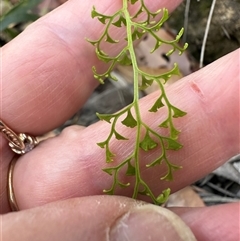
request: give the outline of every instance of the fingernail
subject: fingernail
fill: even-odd
[[[188,226],[175,214],[169,210],[149,204],[137,207],[136,207],[131,210],[126,214],[119,218],[116,222],[111,228],[109,232],[109,241],[145,241],[149,240],[154,241],[164,240],[165,241],[196,241],[196,239]]]

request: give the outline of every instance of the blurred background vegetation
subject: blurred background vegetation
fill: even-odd
[[[38,10],[37,6],[43,1],[41,0],[27,0],[23,1],[11,0],[2,0],[1,5],[0,16],[1,14],[0,23],[1,29],[0,38],[0,42],[1,46],[2,46],[18,35],[18,34],[24,30],[26,26],[36,20],[42,15],[41,11],[38,11]]]

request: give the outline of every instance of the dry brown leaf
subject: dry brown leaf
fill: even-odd
[[[200,197],[192,188],[193,187],[188,186],[170,195],[168,202],[166,204],[167,207],[204,207],[205,205],[203,201]]]
[[[151,35],[146,35],[136,48],[136,53],[138,64],[141,66],[147,66],[151,68],[156,69],[163,68],[172,69],[174,65],[174,63],[178,63],[181,73],[185,76],[191,73],[191,64],[189,60],[186,52],[185,52],[180,56],[176,50],[171,56],[167,57],[166,58],[166,53],[170,51],[173,47],[171,45],[163,44],[153,53],[151,53],[151,51],[155,45],[156,41]],[[160,37],[159,38],[164,40],[171,41],[175,39],[175,36],[164,29],[160,29],[160,31],[156,34]]]

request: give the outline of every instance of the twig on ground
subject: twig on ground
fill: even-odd
[[[184,44],[186,42],[187,36],[188,27],[189,17],[189,12],[191,0],[187,0],[186,3],[185,11],[184,16],[184,31],[183,40],[182,40]]]
[[[202,68],[203,67],[203,63],[205,50],[207,39],[209,31],[212,18],[216,2],[216,0],[213,0],[212,3],[208,18],[206,27],[204,37],[202,46],[201,50],[200,61],[199,68]]]

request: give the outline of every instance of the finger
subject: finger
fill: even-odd
[[[97,59],[93,46],[85,40],[86,37],[96,39],[103,28],[103,24],[97,23],[91,19],[91,11],[93,4],[102,12],[106,14],[114,13],[117,9],[121,8],[122,1],[115,1],[113,5],[111,0],[102,1],[100,5],[98,0],[90,1],[79,1],[73,0],[66,3],[54,11],[34,23],[29,27],[18,37],[2,48],[2,64],[3,62],[2,79],[1,118],[18,132],[28,132],[34,134],[41,134],[58,126],[75,113],[87,99],[97,84],[97,80],[93,79],[92,66],[96,65],[97,69],[102,69],[106,68],[104,64]],[[166,7],[172,10],[180,3],[180,0],[172,1],[157,1],[149,0],[145,2],[154,9]],[[113,47],[108,48],[110,56],[122,48],[119,44]],[[125,31],[117,27],[116,34],[121,35]]]
[[[168,92],[171,102],[189,113],[186,117],[176,120],[177,128],[181,130],[180,142],[185,146],[177,152],[169,151],[169,158],[173,164],[182,165],[182,169],[174,173],[174,181],[170,182],[159,180],[167,172],[164,164],[144,172],[142,177],[148,184],[156,195],[169,186],[173,192],[196,181],[222,164],[229,158],[239,153],[239,111],[239,81],[238,50],[196,73],[169,87]],[[37,148],[20,159],[16,164],[13,181],[17,200],[21,209],[33,207],[61,199],[83,196],[101,194],[103,189],[111,187],[113,179],[101,170],[105,166],[105,152],[97,146],[96,142],[104,141],[107,137],[110,126],[102,121],[87,128],[83,131],[78,131],[76,127],[66,130],[57,138],[44,142]],[[129,156],[133,149],[133,142],[113,141],[111,147],[116,156],[114,165],[120,164],[124,157]],[[141,109],[144,114],[143,119],[147,120],[148,124],[156,126],[163,121],[162,113],[155,114],[152,119],[147,111],[153,100],[155,93],[143,99],[141,103]],[[125,179],[124,175],[119,175],[119,180],[131,182],[130,188],[117,189],[116,194],[132,196],[133,190],[133,179]],[[149,155],[144,153],[141,157],[143,168],[146,162],[150,162],[156,158],[156,152],[152,151]],[[133,134],[133,130],[119,126],[118,132],[126,136]]]
[[[63,241],[73,241],[78,240],[85,241],[89,240],[94,241],[126,241],[131,240],[146,241],[151,237],[151,241],[163,240],[186,241],[196,241],[190,230],[178,216],[170,211],[153,205],[144,205],[125,198],[101,196],[88,197],[50,204],[42,207],[6,215],[2,217],[2,239],[10,241],[28,241],[32,240],[39,241],[50,241],[54,240]]]
[[[190,227],[198,241],[217,241],[221,240],[228,241],[239,240],[240,234],[240,228],[239,230],[240,222],[240,202],[236,203],[226,204],[222,205],[209,207],[199,208],[176,208],[170,209],[178,214],[189,227]]]
[[[1,49],[1,55],[2,67],[1,71],[0,108],[0,119],[2,119],[15,131],[19,133],[30,133],[34,135],[39,135],[58,126],[74,114],[83,104],[97,85],[97,80],[93,79],[93,74],[91,68],[93,64],[102,71],[105,67],[97,58],[94,49],[90,44],[86,42],[85,38],[96,39],[103,26],[95,21],[91,19],[91,9],[94,4],[98,10],[107,14],[112,13],[121,6],[122,1],[115,1],[113,5],[111,0],[101,1],[101,5],[97,0],[89,1],[81,1],[73,0],[66,3],[49,14],[40,19],[31,25],[21,34]],[[7,167],[13,155],[10,151],[6,141],[2,139],[2,135],[0,135],[0,170],[2,174],[2,183],[0,191],[0,196],[5,198],[0,200],[3,210],[6,210],[7,201],[5,193],[6,191]],[[181,2],[180,0],[172,1],[158,1],[148,0],[147,3],[154,9],[166,7],[171,11]],[[112,54],[122,46],[115,46],[108,49],[109,54]],[[121,29],[117,29],[116,34],[121,36]]]

